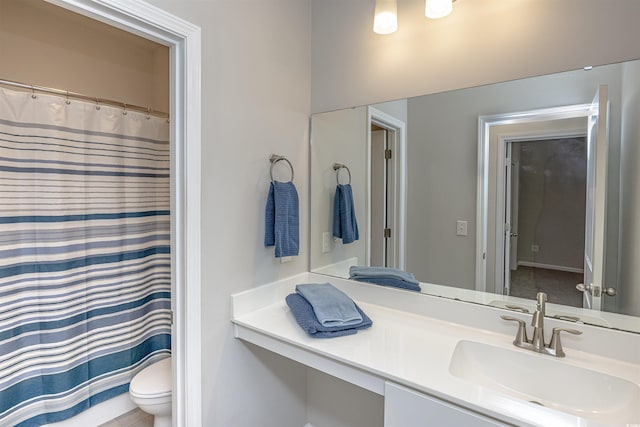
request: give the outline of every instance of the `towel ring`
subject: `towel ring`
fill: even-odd
[[[349,169],[346,165],[338,163],[334,163],[333,166],[334,171],[336,171],[336,181],[338,185],[340,185],[339,178],[339,170],[343,168],[347,170],[349,179],[348,183],[350,186],[351,182],[351,174]]]
[[[271,154],[269,158],[270,162],[271,162],[270,173],[270,177],[272,182],[274,181],[273,174],[273,169],[276,163],[280,161],[285,161],[288,165],[291,171],[291,181],[293,181],[294,177],[294,169],[290,161],[283,156],[278,155],[274,154]]]

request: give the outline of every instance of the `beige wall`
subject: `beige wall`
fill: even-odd
[[[159,111],[169,112],[169,48],[52,5],[40,0],[0,0],[0,78],[31,84],[45,86],[146,107]]]
[[[581,68],[586,65],[599,65],[640,57],[640,26],[636,24],[640,11],[640,1],[631,0],[467,0],[456,2],[452,14],[443,20],[430,20],[424,17],[424,0],[399,0],[398,5],[398,32],[385,36],[374,34],[372,30],[374,5],[372,0],[313,0],[312,72],[312,112],[326,111],[466,87]]]

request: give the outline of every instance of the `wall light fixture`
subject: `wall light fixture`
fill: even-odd
[[[425,7],[425,16],[429,18],[435,19],[442,18],[448,15],[452,12],[453,8],[452,4],[454,0],[426,0]]]
[[[376,0],[375,5],[374,27],[373,29],[375,33],[384,35],[385,34],[390,34],[398,30],[397,13],[397,0]]]

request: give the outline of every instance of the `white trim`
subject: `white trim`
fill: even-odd
[[[44,425],[43,427],[82,427],[100,425],[108,422],[121,415],[131,411],[138,407],[133,403],[128,393],[124,393],[96,405],[80,413],[73,417],[63,421]]]
[[[200,28],[165,11],[140,0],[46,0],[51,3],[170,47],[170,89],[172,202],[172,303],[175,321],[172,333],[173,387],[173,425],[177,427],[196,426],[202,425],[201,394],[201,324],[200,319],[201,265],[200,228],[201,170],[201,32]]]
[[[476,226],[478,231],[476,242],[476,290],[502,293],[502,280],[498,281],[498,275],[502,276],[496,259],[495,282],[495,289],[487,289],[486,276],[486,260],[488,225],[489,221],[488,214],[490,133],[493,126],[526,123],[582,117],[587,117],[591,111],[591,104],[583,104],[493,115],[479,116],[478,121],[478,158]],[[503,157],[506,141],[512,141],[521,138],[529,138],[533,135],[544,137],[550,136],[540,132],[533,134],[513,134],[499,138],[499,160],[504,168]],[[496,252],[501,242],[503,247],[504,234],[501,226],[495,228],[496,240]],[[504,214],[497,209],[496,224],[500,224],[500,220],[504,223]],[[497,186],[504,185],[504,174],[497,173]],[[496,204],[503,201],[500,195],[504,190],[499,187],[496,196]],[[501,260],[500,265],[505,261]]]
[[[584,269],[580,268],[564,266],[555,265],[539,263],[535,262],[523,261],[518,261],[518,266],[530,267],[544,269],[576,273],[580,273],[580,274],[584,273]]]
[[[407,149],[406,123],[376,108],[369,106],[367,110],[367,191],[367,225],[371,220],[371,167],[371,125],[373,124],[396,131],[396,135],[394,139],[393,156],[395,178],[393,180],[395,186],[394,190],[395,196],[394,218],[393,222],[397,228],[396,235],[394,253],[397,254],[395,261],[395,267],[404,270],[406,266],[406,240],[407,168],[407,161],[406,157]],[[370,239],[366,241],[366,259],[370,260]]]

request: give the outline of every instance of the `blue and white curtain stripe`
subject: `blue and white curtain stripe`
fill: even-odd
[[[98,403],[127,391],[132,377],[145,366],[170,354],[171,261],[170,256],[170,147],[166,120],[104,106],[97,110],[95,104],[39,94],[34,98],[28,93],[0,88],[0,426],[37,426],[66,419]]]

